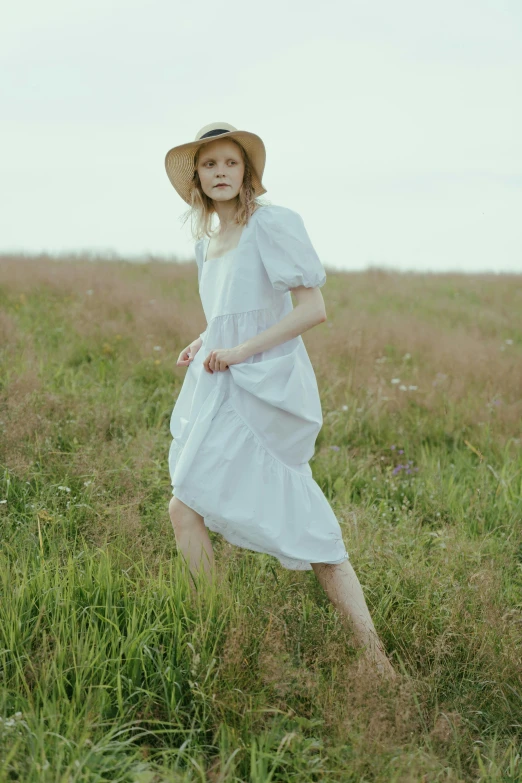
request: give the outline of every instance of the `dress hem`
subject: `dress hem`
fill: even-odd
[[[221,535],[230,544],[259,553],[266,554],[277,558],[283,567],[289,570],[313,570],[310,562],[320,562],[332,565],[338,565],[350,559],[347,552],[343,558],[334,561],[310,561],[293,559],[267,549],[256,546],[249,541],[227,530],[228,524],[223,518],[218,515],[212,514],[202,507],[198,501],[189,493],[182,489],[173,487],[171,494],[191,508],[203,517],[205,526],[212,531]]]

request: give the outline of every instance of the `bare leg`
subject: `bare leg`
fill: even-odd
[[[177,545],[185,561],[188,565],[194,581],[198,578],[200,574],[205,576],[210,584],[213,580],[215,564],[212,545],[202,516],[177,498],[173,496],[169,504],[169,514],[175,534]],[[194,595],[195,589],[191,582],[191,590]]]
[[[324,563],[311,563],[312,567],[319,581],[335,607],[349,623],[359,644],[365,648],[365,655],[367,659],[376,665],[378,671],[391,679],[396,679],[397,675],[384,650],[382,643],[379,639],[368,609],[359,580],[349,560],[336,565]]]

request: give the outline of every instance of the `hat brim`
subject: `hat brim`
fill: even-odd
[[[179,145],[169,150],[165,158],[165,166],[167,174],[172,185],[185,202],[191,203],[189,196],[194,173],[194,156],[197,149],[207,143],[222,139],[237,139],[243,146],[252,165],[252,183],[256,197],[267,192],[262,183],[262,178],[266,160],[266,151],[262,139],[256,134],[246,131],[236,130]]]

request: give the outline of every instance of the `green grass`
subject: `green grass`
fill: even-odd
[[[197,781],[265,783],[310,782],[522,781],[522,279],[516,277],[331,273],[323,292],[329,320],[303,335],[321,391],[324,421],[310,466],[339,520],[346,544],[379,633],[396,667],[407,676],[395,687],[364,680],[357,674],[357,647],[312,573],[286,571],[274,558],[235,548],[211,532],[220,578],[219,587],[192,596],[181,564],[167,510],[171,492],[167,461],[170,413],[186,372],[174,364],[182,348],[204,329],[195,266],[2,258],[0,270],[0,780],[28,783]]]

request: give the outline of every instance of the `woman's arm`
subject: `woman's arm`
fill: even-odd
[[[308,288],[304,286],[291,289],[295,297],[297,304],[292,311],[285,316],[278,322],[262,332],[237,346],[243,356],[243,361],[253,355],[262,352],[296,337],[316,325],[327,320],[323,296],[319,287]]]

